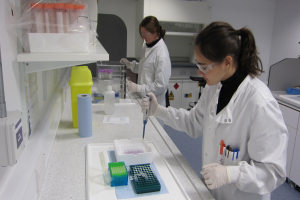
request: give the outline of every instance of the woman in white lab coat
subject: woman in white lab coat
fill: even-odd
[[[158,105],[154,94],[149,94],[153,97],[149,108],[150,115],[154,115],[161,119],[167,124],[179,130],[184,131],[192,137],[203,136],[202,159],[203,167],[201,171],[204,181],[216,199],[225,200],[251,200],[270,199],[270,193],[286,180],[286,171],[287,143],[288,139],[287,130],[278,104],[265,84],[256,77],[263,71],[257,51],[253,34],[248,28],[242,28],[236,31],[229,23],[219,22],[213,22],[197,35],[195,43],[195,56],[197,65],[207,84],[196,106],[190,111],[170,107],[166,108]],[[148,108],[149,103],[143,100],[142,105],[143,109]]]
[[[137,84],[127,80],[127,87],[129,92],[136,92],[143,96],[150,92],[152,92],[156,95],[158,103],[165,106],[166,104],[166,94],[168,87],[169,79],[171,75],[171,64],[168,50],[166,45],[163,39],[165,34],[165,30],[161,26],[158,21],[156,17],[152,16],[148,16],[143,19],[139,26],[139,31],[141,36],[144,41],[143,45],[142,50],[141,58],[139,63],[135,61],[129,62],[126,58],[122,58],[119,63],[125,64],[129,69],[135,73],[138,73],[138,79]]]

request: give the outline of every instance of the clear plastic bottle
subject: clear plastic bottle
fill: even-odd
[[[106,87],[108,88],[107,89],[105,93],[104,94],[104,110],[105,114],[110,115],[114,113],[115,109],[115,93],[112,89],[112,86],[110,85]]]

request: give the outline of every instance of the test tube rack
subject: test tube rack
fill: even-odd
[[[111,185],[112,187],[117,186],[128,185],[128,175],[126,167],[124,162],[111,162],[109,163],[108,164],[109,170],[111,178]]]
[[[136,193],[139,194],[153,192],[159,191],[161,190],[161,186],[159,181],[154,173],[151,168],[150,164],[141,164],[137,165],[130,165],[130,179],[134,188]]]

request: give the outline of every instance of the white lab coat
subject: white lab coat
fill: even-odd
[[[219,93],[222,86],[221,83],[211,86],[206,86],[196,106],[189,111],[183,109],[167,108],[159,108],[155,114],[165,122],[165,123],[179,130],[184,131],[192,137],[203,136],[202,155],[202,161],[203,165],[219,161],[220,140],[224,140],[225,144],[240,148],[238,160],[226,159],[224,164],[237,166],[240,170],[240,174],[237,183],[225,185],[217,189],[211,191],[214,197],[221,200],[255,200],[266,199],[270,200],[270,194],[274,189],[285,181],[286,171],[287,144],[288,140],[287,130],[278,104],[265,84],[258,79],[247,76],[234,94],[226,107],[216,114]]]
[[[132,62],[130,67],[134,73],[138,73],[138,84],[142,85],[142,90],[141,95],[143,96],[150,92],[152,92],[156,95],[158,103],[165,106],[165,94],[168,88],[169,80],[171,73],[171,64],[168,50],[166,45],[163,39],[160,39],[157,44],[150,48],[148,48],[144,42],[142,50],[142,56],[139,63],[135,62]]]

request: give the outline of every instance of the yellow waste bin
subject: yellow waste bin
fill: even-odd
[[[77,95],[80,94],[90,94],[91,96],[91,88],[93,84],[91,71],[89,70],[88,66],[73,66],[72,69],[69,85],[71,89],[71,94],[72,112],[73,126],[74,128],[78,128],[78,122],[77,103]]]

